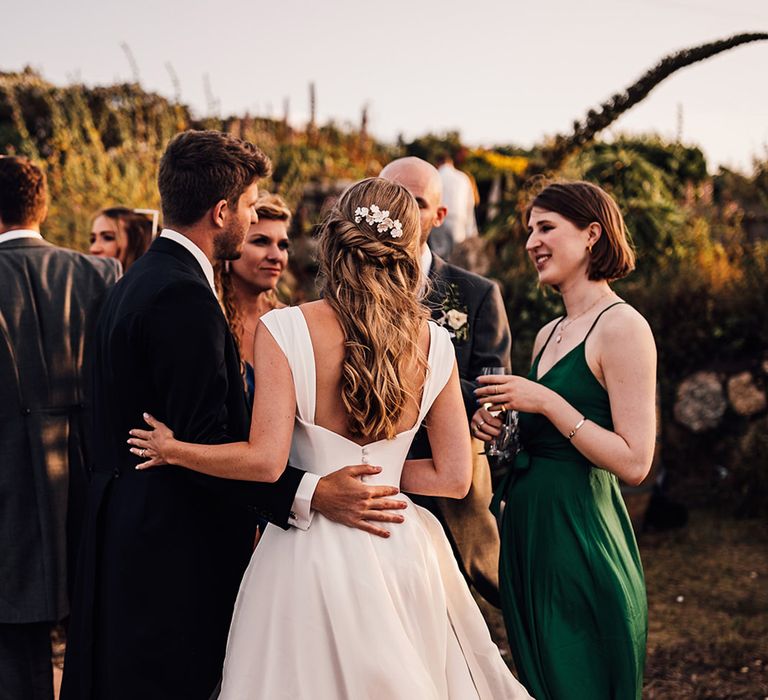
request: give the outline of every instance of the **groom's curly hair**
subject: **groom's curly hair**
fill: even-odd
[[[158,180],[165,225],[190,225],[199,221],[208,210],[223,199],[234,206],[245,189],[256,180],[270,174],[272,161],[257,147],[251,143],[222,132],[210,130],[204,131],[189,130],[176,135],[169,143],[161,159]]]
[[[418,345],[421,330],[429,314],[418,298],[423,283],[420,265],[420,230],[418,205],[408,191],[398,184],[379,178],[368,178],[349,187],[330,211],[321,229],[319,254],[323,298],[334,310],[345,334],[345,356],[342,369],[342,400],[348,416],[349,434],[366,438],[391,439],[397,434],[398,423],[410,400],[417,404],[427,366],[426,358]],[[402,222],[402,237],[393,237],[389,231],[379,232],[375,223],[369,225],[365,219],[356,222],[355,209],[377,205]]]

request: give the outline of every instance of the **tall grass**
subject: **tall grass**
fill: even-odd
[[[305,185],[311,181],[329,185],[341,181],[352,181],[378,172],[396,151],[352,129],[331,124],[307,130],[296,130],[283,121],[263,118],[193,119],[187,107],[146,91],[136,84],[91,88],[80,85],[55,87],[30,70],[20,73],[0,73],[0,153],[27,155],[41,165],[48,173],[51,204],[45,235],[53,243],[86,250],[91,216],[101,207],[118,204],[143,208],[159,208],[156,178],[159,160],[169,138],[187,128],[211,128],[228,131],[259,145],[273,159],[273,177],[262,185],[283,195],[294,208],[301,203]]]

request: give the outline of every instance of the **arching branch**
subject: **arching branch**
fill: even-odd
[[[567,136],[557,134],[553,144],[544,150],[544,170],[551,172],[557,170],[568,156],[592,140],[597,134],[619,118],[619,116],[640,102],[661,82],[678,70],[744,44],[768,39],[768,33],[742,33],[728,38],[679,51],[664,58],[625,90],[615,94],[596,109],[590,110],[583,121],[574,123],[573,133]]]

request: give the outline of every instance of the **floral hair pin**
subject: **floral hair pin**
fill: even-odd
[[[359,223],[364,219],[370,225],[376,225],[377,231],[382,234],[389,231],[391,238],[398,238],[403,235],[402,224],[398,219],[391,219],[389,210],[381,210],[377,205],[373,204],[368,207],[358,207],[355,211],[355,223]]]

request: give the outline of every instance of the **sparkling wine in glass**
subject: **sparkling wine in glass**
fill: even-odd
[[[504,419],[500,435],[488,442],[486,452],[487,456],[497,457],[503,455],[511,433],[511,427],[508,427],[508,421]],[[508,368],[501,366],[491,366],[480,369],[483,376],[492,375],[504,375],[509,373]],[[489,412],[492,416],[497,417],[503,412],[499,410],[490,410],[493,406],[492,402],[483,403],[483,408]]]

